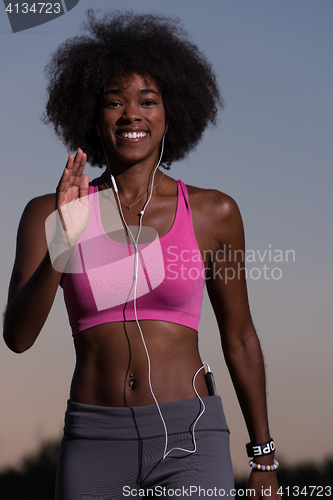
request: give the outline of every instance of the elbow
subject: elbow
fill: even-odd
[[[232,334],[222,336],[222,344],[224,352],[235,352],[240,351],[255,350],[260,349],[260,343],[257,335],[255,330],[252,325],[247,328],[236,330],[232,332]]]
[[[32,344],[28,344],[26,340],[27,339],[21,339],[23,338],[19,335],[15,335],[12,330],[7,326],[5,321],[5,324],[3,330],[3,338],[5,343],[9,349],[13,352],[18,354],[22,353],[26,351],[30,348]]]
[[[19,354],[24,352],[32,346],[33,342],[31,343],[27,342],[27,334],[19,327],[13,319],[13,315],[9,313],[8,305],[3,315],[3,338],[5,343],[10,350],[15,353]]]
[[[3,334],[3,338],[5,343],[10,350],[15,353],[18,354],[22,353],[29,349],[29,347],[27,346],[25,346],[20,342],[13,340],[4,330]]]

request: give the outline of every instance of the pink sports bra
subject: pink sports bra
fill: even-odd
[[[71,269],[76,272],[65,272],[62,281],[65,302],[73,335],[84,330],[103,323],[135,320],[134,303],[135,295],[138,320],[161,320],[186,326],[197,331],[200,318],[205,278],[205,268],[194,234],[192,216],[185,184],[178,179],[178,198],[176,214],[172,227],[165,235],[151,242],[138,245],[137,283],[132,282],[135,271],[135,258],[133,245],[114,241],[104,231],[100,214],[98,192],[98,187],[94,181],[89,188],[90,214],[88,224],[74,249],[71,261]]]

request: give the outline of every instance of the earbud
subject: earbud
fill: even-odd
[[[111,173],[110,175],[113,187],[115,192],[118,193],[118,190],[116,182],[114,177]]]
[[[98,122],[96,122],[96,130],[97,136],[100,136],[100,131]]]

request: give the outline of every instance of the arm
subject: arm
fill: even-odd
[[[56,272],[52,267],[47,250],[44,225],[46,217],[54,210],[55,202],[55,196],[48,195],[33,200],[27,205],[22,216],[18,230],[16,256],[9,288],[7,308],[5,312],[3,336],[8,347],[15,352],[20,353],[31,347],[39,334],[46,320],[54,299],[61,277],[61,273]]]
[[[53,269],[48,252],[45,234],[45,219],[57,208],[61,208],[74,199],[88,194],[88,179],[86,175],[82,175],[86,160],[86,155],[80,150],[75,157],[70,155],[65,169],[58,186],[56,195],[48,195],[37,198],[29,202],[23,213],[18,230],[16,255],[9,289],[8,302],[4,317],[4,329],[3,334],[5,342],[10,349],[18,353],[23,352],[32,346],[39,334],[46,320],[53,303],[58,286],[63,274]]]
[[[267,415],[265,375],[263,357],[258,338],[253,325],[249,308],[246,285],[244,265],[245,250],[243,226],[241,217],[236,203],[225,195],[221,195],[219,202],[215,207],[216,218],[214,222],[215,250],[214,257],[210,263],[210,268],[207,278],[207,287],[210,299],[214,309],[220,330],[223,352],[247,426],[251,442],[257,444],[270,440],[270,434]],[[253,498],[260,498],[261,488],[267,488],[272,487],[272,498],[280,498],[276,493],[278,487],[275,471],[265,472],[253,470],[250,477],[249,488],[256,488],[256,494]],[[255,462],[264,465],[272,465],[274,458],[274,453],[263,457],[256,458]]]

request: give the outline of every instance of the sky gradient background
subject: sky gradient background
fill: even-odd
[[[332,453],[333,432],[332,363],[333,346],[332,325],[332,132],[333,102],[332,92],[333,2],[329,0],[180,0],[93,0],[81,0],[74,9],[58,19],[28,31],[13,34],[2,2],[0,6],[0,40],[1,68],[0,91],[1,121],[1,215],[0,304],[4,309],[14,256],[17,225],[25,205],[32,197],[54,191],[66,161],[67,151],[40,119],[45,105],[45,83],[43,69],[51,53],[61,42],[78,33],[87,8],[132,8],[139,12],[156,12],[180,17],[189,33],[214,66],[226,105],[216,128],[207,131],[201,144],[186,160],[173,164],[170,175],[189,184],[224,191],[236,199],[243,215],[248,253],[255,256],[255,261],[248,262],[250,304],[267,365],[268,400],[271,431],[278,448],[277,457],[292,463],[308,460],[320,460]],[[21,355],[13,354],[3,343],[0,348],[0,467],[14,463],[46,437],[60,436],[75,359],[70,330],[60,290],[45,327],[32,349]],[[223,358],[216,323],[210,306],[206,298],[199,330],[203,359],[209,362],[214,372],[231,432],[231,446],[235,473],[248,470],[245,446],[248,436]],[[99,170],[87,167],[89,179],[99,176]],[[295,250],[295,260],[286,261],[286,250]],[[273,262],[280,249],[283,261]],[[264,277],[263,265],[269,268]]]

